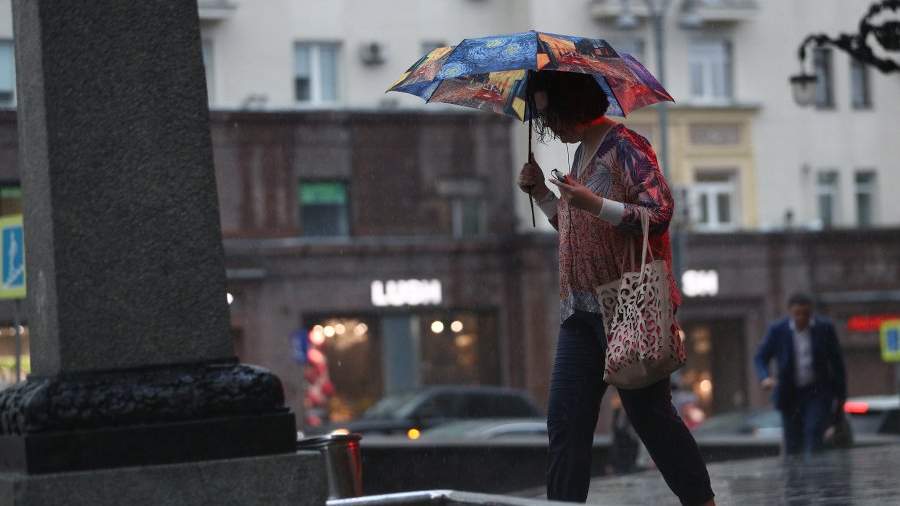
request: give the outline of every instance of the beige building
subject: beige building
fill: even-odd
[[[804,228],[900,225],[900,214],[881,189],[900,185],[900,144],[892,141],[896,134],[894,120],[900,113],[900,81],[852,64],[843,52],[825,50],[816,58],[824,79],[817,108],[803,109],[793,103],[787,78],[799,68],[795,49],[804,36],[815,31],[833,34],[854,31],[870,0],[670,0],[665,25],[666,85],[678,103],[671,109],[669,173],[690,213],[692,228],[697,231],[769,230],[791,225]],[[645,0],[301,0],[200,0],[200,16],[211,106],[216,109],[281,110],[315,108],[390,109],[424,107],[418,98],[383,91],[426,50],[468,37],[533,29],[606,38],[617,48],[634,54],[655,72],[654,40]],[[0,103],[15,104],[10,0],[0,2]],[[563,145],[555,143],[535,149],[538,160],[547,168],[564,168],[568,159]],[[652,135],[655,121],[652,107],[626,121]],[[526,157],[524,126],[517,128],[514,172]],[[521,230],[530,230],[527,198],[515,201]],[[456,108],[429,103],[429,110]]]

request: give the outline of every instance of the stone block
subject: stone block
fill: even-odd
[[[167,505],[190,506],[303,506],[324,505],[327,497],[327,478],[322,456],[314,452],[300,452],[272,456],[199,462],[186,464],[118,468],[96,471],[33,475],[18,473],[0,473],[0,506],[158,506]]]

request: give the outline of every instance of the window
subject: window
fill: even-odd
[[[817,78],[816,87],[816,107],[821,108],[834,108],[833,88],[834,84],[833,78],[832,51],[828,48],[816,48],[813,53],[814,70]]]
[[[0,41],[0,107],[13,107],[15,104],[15,71],[14,48],[12,41]]]
[[[691,97],[695,100],[705,102],[723,102],[732,100],[731,65],[730,43],[726,41],[699,40],[691,43],[689,50],[690,89]]]
[[[332,181],[309,181],[300,183],[299,194],[302,233],[306,236],[320,237],[333,236],[349,236],[349,226],[348,199],[346,184],[342,182]]]
[[[202,58],[204,67],[208,98],[208,104],[214,104],[214,86],[215,78],[214,74],[213,43],[209,40],[203,40],[202,45]]]
[[[458,238],[476,236],[485,233],[484,212],[484,204],[482,198],[457,198],[452,200],[452,229],[453,237]]]
[[[737,200],[737,187],[734,173],[730,171],[705,171],[697,174],[693,189],[693,223],[697,229],[707,231],[731,230],[737,227],[738,223],[736,204]]]
[[[857,224],[861,227],[868,227],[874,225],[874,207],[876,187],[876,173],[873,171],[857,171],[855,175],[855,193]]]
[[[819,220],[824,228],[829,228],[834,226],[838,219],[839,214],[838,183],[839,183],[837,171],[820,171],[817,177],[817,187],[816,192],[819,216]]]
[[[21,188],[18,184],[10,183],[8,184],[0,184],[0,216],[22,213],[22,192]]]
[[[295,98],[297,102],[313,104],[336,102],[338,98],[338,54],[339,46],[335,43],[298,43],[295,48]]]
[[[851,57],[850,70],[851,104],[854,109],[868,109],[872,106],[871,101],[869,77],[868,67],[863,63]]]
[[[626,53],[632,56],[639,61],[644,61],[644,41],[639,38],[628,37],[626,38],[613,39],[609,42],[618,53]]]

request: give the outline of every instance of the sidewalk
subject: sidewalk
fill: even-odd
[[[772,505],[810,506],[829,505],[837,506],[898,504],[900,500],[900,445],[890,445],[878,447],[827,452],[807,463],[782,461],[781,457],[712,464],[708,467],[718,505],[739,505],[743,506]],[[638,505],[677,506],[679,502],[667,487],[660,474],[656,470],[624,476],[596,479],[592,481],[587,504],[607,506],[633,506]]]

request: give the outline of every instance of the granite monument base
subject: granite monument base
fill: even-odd
[[[196,462],[183,464],[116,468],[90,471],[29,475],[22,473],[0,473],[0,506],[159,506],[168,505],[191,506],[256,506],[289,506],[324,505],[327,497],[327,478],[322,457],[318,452],[296,452],[270,456]]]

